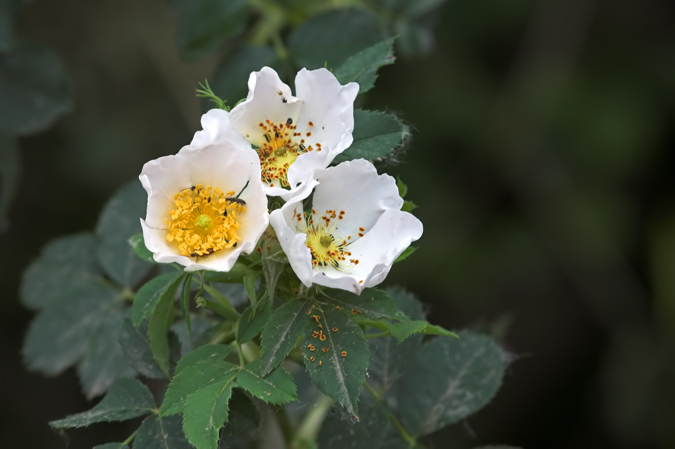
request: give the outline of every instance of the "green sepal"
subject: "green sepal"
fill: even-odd
[[[406,212],[411,212],[417,208],[418,207],[414,202],[406,200],[403,204],[401,208],[401,211]]]
[[[276,369],[266,376],[260,376],[260,360],[256,360],[243,367],[237,378],[237,383],[254,396],[268,403],[276,405],[281,405],[293,401],[297,401],[296,386],[292,377],[282,366]]]
[[[95,423],[104,422],[125,421],[152,413],[155,408],[153,396],[146,386],[136,379],[127,379],[123,378],[115,381],[106,395],[98,404],[88,411],[72,415],[59,420],[52,421],[48,424],[55,429],[75,428],[85,427]]]
[[[417,250],[417,247],[411,246],[410,246],[404,250],[395,260],[394,263],[397,263],[402,261],[406,259],[411,255]]]

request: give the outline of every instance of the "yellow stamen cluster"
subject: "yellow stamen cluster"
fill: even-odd
[[[336,235],[337,225],[345,216],[345,211],[326,210],[315,222],[316,211],[312,210],[311,215],[307,213],[301,213],[295,210],[295,220],[300,224],[298,229],[307,234],[305,245],[310,249],[314,269],[330,266],[340,271],[346,272],[358,264],[359,260],[351,257],[352,253],[348,250],[348,246],[357,240],[350,235],[345,238]],[[359,237],[364,236],[365,228],[359,227]]]
[[[287,178],[288,169],[301,154],[311,151],[321,151],[321,143],[315,143],[315,148],[311,145],[305,145],[305,137],[311,137],[312,132],[308,130],[304,133],[297,131],[297,125],[293,125],[292,119],[288,118],[285,124],[277,124],[269,120],[259,124],[265,140],[262,146],[257,150],[261,163],[262,180],[272,187],[276,186],[290,188]],[[311,128],[315,125],[310,121],[307,126]]]
[[[219,188],[199,184],[183,190],[174,195],[175,207],[170,213],[170,219],[165,221],[168,227],[167,241],[176,243],[182,255],[197,258],[204,257],[224,249],[235,247],[240,239],[236,232],[240,227],[238,217],[245,209],[246,203],[242,200],[233,196],[235,192],[222,193]]]

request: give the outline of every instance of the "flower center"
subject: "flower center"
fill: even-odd
[[[223,194],[218,187],[204,186],[200,184],[181,191],[174,195],[175,209],[171,210],[169,217],[165,222],[168,226],[167,241],[176,243],[182,255],[196,258],[204,257],[224,249],[235,247],[240,239],[236,232],[239,227],[239,215],[245,211],[246,203],[242,200],[234,197],[234,191]]]
[[[343,220],[345,216],[345,210],[338,213],[333,210],[328,210],[315,221],[317,213],[314,209],[311,214],[305,213],[299,213],[296,208],[295,218],[300,224],[295,227],[308,235],[305,242],[311,253],[313,267],[316,269],[331,266],[340,271],[347,272],[359,263],[358,259],[351,258],[352,254],[348,249],[349,245],[358,239],[351,235],[344,238],[337,234],[339,221]],[[358,236],[362,238],[366,229],[360,227]]]
[[[262,180],[272,187],[277,186],[285,188],[290,188],[287,178],[288,169],[300,155],[310,151],[321,151],[321,144],[305,145],[305,138],[312,136],[312,131],[301,132],[297,131],[297,126],[293,124],[293,120],[289,117],[286,122],[281,124],[274,123],[270,120],[258,124],[266,141],[258,150],[261,166]],[[309,121],[307,129],[312,129],[315,125]]]

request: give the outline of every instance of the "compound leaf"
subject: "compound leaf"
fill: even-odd
[[[88,411],[69,416],[63,419],[50,422],[50,426],[56,429],[85,427],[95,423],[103,422],[124,421],[151,413],[155,408],[153,396],[146,386],[136,379],[118,379],[112,386],[106,395],[98,404]]]
[[[243,367],[237,378],[238,384],[249,392],[254,396],[268,403],[276,405],[281,405],[292,401],[297,400],[296,390],[296,386],[291,375],[282,367],[276,369],[264,377],[260,375],[260,360],[256,360]]]

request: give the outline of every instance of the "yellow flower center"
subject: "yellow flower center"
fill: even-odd
[[[246,205],[244,201],[233,196],[235,192],[222,193],[219,188],[199,184],[183,190],[174,195],[175,207],[169,214],[169,219],[164,220],[168,227],[167,240],[176,243],[181,255],[198,258],[207,256],[223,249],[235,247],[240,239],[236,232],[239,227],[239,215],[245,211]]]
[[[278,124],[268,120],[264,123],[258,123],[265,139],[262,146],[257,150],[261,163],[262,181],[272,186],[290,188],[287,178],[288,169],[300,155],[310,151],[321,151],[321,143],[305,146],[305,138],[311,137],[314,125],[311,121],[307,124],[309,131],[301,132],[297,131],[297,126],[293,124],[292,118],[288,118],[286,123]]]
[[[311,214],[298,212],[296,208],[295,218],[299,225],[297,225],[298,230],[307,234],[305,243],[311,252],[313,268],[318,269],[329,266],[345,273],[358,264],[359,260],[351,257],[352,253],[348,250],[348,246],[358,239],[350,235],[345,238],[337,235],[337,224],[345,218],[345,211],[337,212],[333,210],[328,210],[315,221],[317,213],[314,209]],[[360,226],[358,237],[363,237],[366,229]]]

